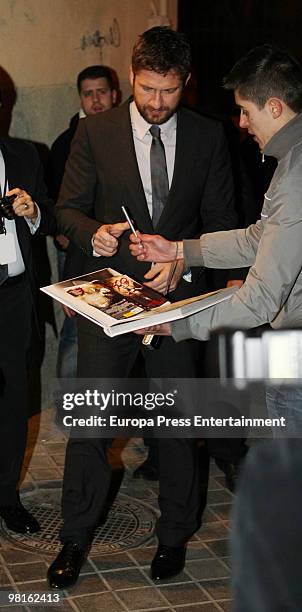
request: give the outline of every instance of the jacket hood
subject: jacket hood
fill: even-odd
[[[264,148],[263,151],[264,155],[272,156],[279,160],[286,156],[290,149],[302,140],[302,114],[298,114],[279,130],[270,140]]]

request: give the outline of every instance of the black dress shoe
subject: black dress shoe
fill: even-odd
[[[146,459],[133,473],[133,478],[136,479],[142,478],[146,480],[153,481],[157,481],[159,477],[158,468],[158,466],[153,464],[149,459]]]
[[[57,557],[48,569],[47,575],[50,588],[55,589],[64,589],[71,586],[76,583],[82,566],[86,558],[87,550],[80,547],[78,543],[74,542],[66,542]]]
[[[40,526],[38,522],[31,513],[28,512],[19,500],[16,504],[9,506],[0,506],[0,516],[5,522],[7,528],[13,531],[18,533],[25,534],[34,533],[40,530]]]
[[[186,547],[172,547],[163,545],[159,545],[155,556],[151,565],[151,578],[156,581],[171,578],[181,572],[185,565]]]
[[[240,468],[241,466],[241,462],[233,463],[225,461],[217,460],[216,462],[218,466],[223,472],[225,476],[225,487],[233,493],[235,493],[237,487]]]
[[[227,488],[233,493],[235,492],[237,487],[239,474],[239,464],[232,463],[228,463],[226,466],[225,473],[225,482],[226,488]]]

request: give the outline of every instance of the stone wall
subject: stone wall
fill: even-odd
[[[0,29],[0,64],[7,73],[6,84],[2,82],[2,88],[15,85],[17,95],[12,114],[10,133],[16,136],[44,143],[50,145],[58,134],[67,127],[70,116],[78,109],[78,103],[75,82],[78,72],[88,65],[102,63],[113,67],[119,75],[121,88],[124,98],[129,94],[128,73],[132,47],[137,35],[155,23],[166,19],[155,16],[155,12],[167,12],[171,25],[176,26],[177,0],[161,1],[135,0],[1,0]]]

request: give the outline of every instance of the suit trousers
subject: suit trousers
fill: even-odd
[[[0,505],[10,505],[15,503],[18,498],[17,487],[20,476],[26,443],[27,431],[27,387],[26,354],[29,346],[31,325],[31,298],[29,286],[24,276],[16,279],[16,284],[10,284],[13,280],[4,285],[0,286]]]
[[[153,351],[141,347],[142,338],[133,334],[126,334],[113,339],[108,338],[94,325],[82,318],[78,318],[78,336],[79,340],[78,361],[78,378],[121,378],[128,377],[141,348],[145,361],[146,377],[170,378],[191,377],[196,375],[197,369],[198,343],[191,341],[176,343],[170,338],[164,338],[159,349]],[[208,477],[208,458],[203,466],[202,480],[196,439],[163,439],[159,438],[159,504],[161,515],[157,524],[157,533],[161,543],[170,546],[182,546],[200,526],[202,512],[206,504]],[[111,474],[107,459],[108,439],[78,439],[70,438],[67,447],[63,488],[62,507],[64,523],[60,535],[62,541],[75,540],[86,546],[91,538],[91,534],[103,512],[110,484]]]

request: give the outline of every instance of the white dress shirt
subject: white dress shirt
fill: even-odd
[[[137,161],[150,216],[152,219],[152,186],[151,179],[150,152],[152,141],[152,136],[149,130],[151,126],[140,114],[134,101],[130,102],[130,115]],[[161,131],[161,139],[163,143],[165,151],[168,177],[169,187],[170,189],[173,178],[175,159],[177,120],[176,112],[168,121],[160,125]],[[191,270],[188,268],[183,276],[184,281],[191,282]]]
[[[130,102],[130,116],[133,134],[134,143],[137,161],[150,216],[152,219],[152,188],[151,179],[150,156],[150,152],[152,141],[152,136],[149,130],[152,124],[148,123],[141,115],[138,110],[134,101]],[[169,187],[170,189],[174,171],[176,138],[177,116],[175,113],[167,122],[160,125],[161,133],[161,139],[163,143],[165,151],[168,177]]]

